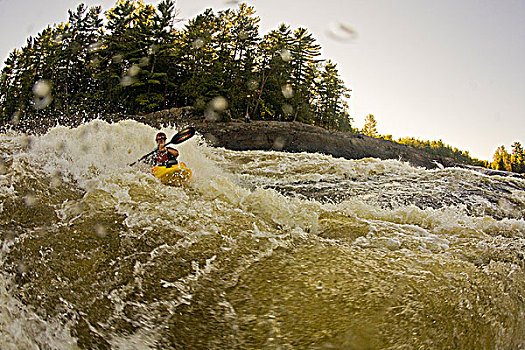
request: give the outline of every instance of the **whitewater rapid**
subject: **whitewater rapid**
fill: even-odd
[[[194,175],[189,183],[180,187],[164,186],[148,173],[148,165],[127,166],[154,148],[154,137],[158,130],[131,120],[112,124],[96,120],[75,128],[57,127],[38,137],[9,132],[0,135],[0,227],[2,247],[0,254],[0,343],[3,349],[35,348],[54,349],[366,349],[524,349],[525,343],[525,180],[484,175],[467,170],[452,168],[427,170],[394,160],[347,160],[319,154],[248,151],[240,152],[210,147],[200,134],[176,147]],[[183,127],[168,126],[162,130],[171,136]]]

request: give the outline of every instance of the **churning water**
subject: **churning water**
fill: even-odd
[[[490,177],[462,169],[424,170],[396,161],[338,159],[318,154],[293,154],[260,151],[238,152],[210,147],[198,136],[178,146],[181,158],[195,173],[190,183],[182,187],[166,187],[147,173],[147,166],[130,167],[126,165],[153,149],[156,130],[132,120],[113,124],[94,120],[77,128],[56,127],[43,136],[29,137],[14,133],[0,134],[0,266],[0,342],[2,349],[498,349],[525,349],[525,181],[517,178]],[[168,136],[178,131],[174,128],[166,128]]]

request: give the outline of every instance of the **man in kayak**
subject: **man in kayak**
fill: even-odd
[[[157,148],[153,156],[154,166],[169,166],[173,165],[178,164],[177,158],[179,154],[178,150],[174,148],[172,144],[166,145],[167,137],[165,133],[159,132],[156,136]]]

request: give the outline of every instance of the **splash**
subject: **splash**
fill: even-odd
[[[52,344],[56,348],[161,348],[254,349],[278,347],[299,348],[427,348],[523,348],[524,310],[525,184],[523,180],[487,176],[460,169],[424,170],[401,162],[370,159],[351,161],[318,154],[252,151],[240,152],[210,147],[201,134],[177,146],[181,158],[195,174],[186,186],[166,187],[148,173],[149,165],[127,166],[153,149],[156,129],[130,120],[114,124],[94,120],[76,128],[56,127],[43,136],[29,137],[14,133],[1,135],[0,218],[2,244],[0,290],[0,331],[4,340],[14,348]],[[161,130],[172,136],[181,128],[167,127]]]

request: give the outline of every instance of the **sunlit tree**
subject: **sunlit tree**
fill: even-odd
[[[101,10],[100,6],[87,8],[81,3],[75,11],[69,11],[69,18],[67,24],[57,27],[53,37],[48,43],[58,42],[61,50],[55,55],[44,55],[52,62],[48,66],[54,72],[49,79],[53,85],[53,96],[58,114],[62,111],[67,122],[71,122],[71,117],[93,106],[89,101],[92,92],[98,88],[98,83],[93,77],[98,68],[98,59],[95,53],[102,35],[102,20],[100,16]],[[52,56],[58,56],[55,61]]]
[[[219,43],[223,53],[219,61],[221,65],[225,67],[225,79],[223,82],[226,92],[226,97],[229,102],[231,113],[238,116],[243,116],[248,106],[248,95],[247,88],[249,83],[257,78],[256,68],[258,52],[258,46],[261,40],[259,33],[259,26],[260,18],[255,16],[255,8],[242,3],[236,11],[225,11],[219,13],[220,26],[222,29]],[[223,40],[225,36],[231,38],[226,42]],[[224,55],[225,48],[227,48],[228,56]]]
[[[491,165],[492,168],[498,170],[508,171],[512,171],[511,160],[511,156],[507,151],[503,145],[498,147],[493,157],[493,162]]]
[[[18,115],[15,116],[15,112],[19,114],[18,110],[21,108],[20,103],[22,92],[19,85],[18,78],[19,77],[18,70],[21,51],[14,49],[9,55],[4,64],[4,67],[0,76],[0,122],[3,124],[10,122],[13,117],[18,118]]]
[[[379,135],[377,131],[377,122],[373,114],[370,114],[365,117],[365,123],[362,132],[365,135],[373,137],[378,137]]]
[[[179,78],[179,94],[185,98],[181,102],[187,105],[202,105],[200,112],[204,109],[204,103],[219,95],[223,96],[225,92],[224,88],[225,72],[218,60],[218,53],[216,50],[216,37],[220,32],[219,20],[210,8],[190,20],[180,34],[178,47],[175,52],[175,58],[174,62],[177,66]]]

